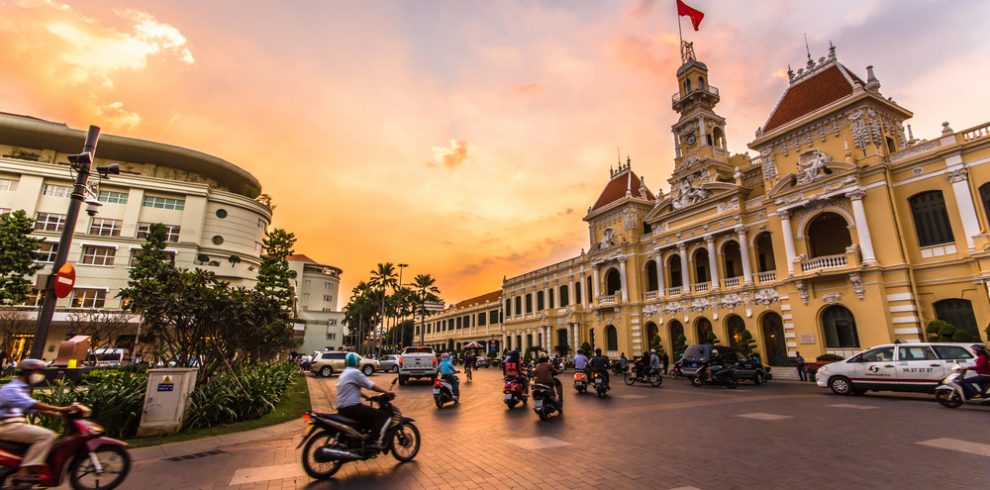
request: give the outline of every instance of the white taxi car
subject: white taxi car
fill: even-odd
[[[969,365],[974,362],[975,356],[969,343],[902,343],[876,346],[848,359],[824,365],[816,372],[817,384],[821,387],[829,387],[835,394],[862,394],[869,390],[903,391],[933,393],[938,383],[951,369],[954,364]]]

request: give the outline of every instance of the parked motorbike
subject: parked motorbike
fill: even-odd
[[[437,408],[443,408],[447,403],[452,402],[457,403],[458,401],[454,395],[452,383],[449,382],[440,377],[434,379],[433,395]]]
[[[626,384],[631,386],[638,382],[638,383],[649,384],[654,387],[661,387],[663,380],[663,376],[659,371],[651,370],[646,376],[639,376],[634,368],[630,368],[624,375],[624,380]]]
[[[719,369],[712,376],[710,364],[706,363],[697,369],[694,376],[690,377],[691,384],[696,387],[701,387],[705,385],[721,385],[734,390],[738,385],[738,380],[736,377],[734,367],[723,367]]]
[[[518,403],[527,404],[528,395],[524,389],[522,384],[517,378],[507,377],[504,384],[503,391],[504,396],[503,399],[509,409],[513,409]]]
[[[585,393],[588,387],[588,383],[587,374],[583,371],[577,371],[574,375],[574,387],[578,393]]]
[[[560,383],[558,381],[555,388],[545,384],[533,384],[532,389],[532,394],[534,401],[533,411],[539,416],[542,421],[547,421],[554,412],[563,413],[563,403]]]
[[[943,406],[949,408],[958,408],[966,402],[978,402],[984,404],[990,403],[990,384],[980,385],[975,385],[979,392],[975,395],[969,395],[960,383],[965,379],[967,372],[972,368],[958,365],[952,367],[952,372],[942,379],[935,389],[935,399]]]
[[[605,379],[602,373],[598,372],[594,372],[592,375],[592,381],[595,387],[597,396],[600,398],[605,398],[610,388],[609,388],[605,382]]]
[[[375,441],[377,434],[370,434],[364,430],[359,422],[341,415],[307,412],[303,417],[309,428],[297,447],[303,447],[302,464],[305,471],[310,477],[320,480],[327,480],[336,473],[344,463],[370,459],[389,452],[400,462],[411,462],[419,451],[421,442],[420,435],[413,419],[403,416],[398,408],[391,404],[395,396],[392,392],[370,398],[370,404],[390,415],[389,427],[386,433],[384,448],[370,447]]]
[[[92,410],[82,404],[73,404],[76,410],[62,415],[66,432],[55,442],[44,467],[40,469],[41,481],[23,482],[15,480],[13,476],[19,468],[23,456],[30,445],[8,441],[0,441],[0,489],[24,489],[58,487],[64,483],[66,476],[72,489],[111,489],[119,487],[128,475],[131,465],[131,459],[123,441],[103,436],[104,428],[88,419]]]

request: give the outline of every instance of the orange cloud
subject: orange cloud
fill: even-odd
[[[451,139],[447,146],[435,146],[431,149],[434,155],[434,164],[438,164],[450,169],[459,167],[468,158],[468,145],[466,141],[456,139]]]

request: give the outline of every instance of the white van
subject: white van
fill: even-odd
[[[100,348],[90,352],[88,358],[89,364],[98,367],[112,367],[122,365],[130,352],[126,349],[116,348]]]
[[[845,360],[827,364],[818,369],[816,376],[818,387],[829,387],[835,394],[862,394],[869,390],[902,391],[932,393],[939,382],[951,369],[954,364],[970,365],[975,361],[975,355],[971,347],[973,343],[902,343],[876,346]]]

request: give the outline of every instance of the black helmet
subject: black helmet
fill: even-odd
[[[584,353],[583,349],[578,349],[577,352],[578,355],[584,355]]]
[[[602,351],[601,352],[601,348],[595,348],[595,354],[597,355],[601,355]]]
[[[983,344],[973,344],[971,347],[974,352],[978,353],[983,352],[987,352],[987,347]]]

